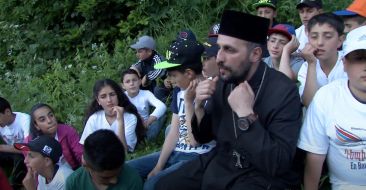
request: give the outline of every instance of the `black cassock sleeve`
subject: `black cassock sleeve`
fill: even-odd
[[[206,112],[200,123],[200,125],[198,125],[198,123],[196,115],[194,113],[193,115],[191,123],[192,128],[192,132],[196,141],[197,141],[201,144],[207,143],[214,139],[214,137],[212,129],[212,121],[211,116],[207,113]]]

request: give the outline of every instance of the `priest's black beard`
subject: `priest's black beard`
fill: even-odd
[[[220,78],[222,79],[226,82],[228,83],[232,83],[236,86],[245,80],[252,65],[253,64],[248,62],[246,63],[242,63],[247,65],[247,67],[244,67],[244,71],[237,76],[235,76],[232,74],[234,74],[232,69],[227,67],[223,65],[223,62],[218,62],[219,67],[220,67],[231,72],[232,75],[231,76],[226,79],[221,78],[221,75]]]

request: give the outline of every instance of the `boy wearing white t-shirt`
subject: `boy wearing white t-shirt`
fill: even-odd
[[[302,23],[300,27],[295,30],[297,39],[300,43],[298,50],[300,50],[304,48],[306,43],[308,43],[308,36],[306,31],[307,29],[307,25],[309,21],[312,17],[322,13],[322,0],[300,0],[296,7],[299,13],[300,19]]]
[[[66,166],[57,164],[62,154],[62,148],[57,140],[48,136],[44,135],[38,137],[34,139],[28,143],[15,143],[14,146],[17,149],[23,151],[27,151],[27,155],[24,161],[28,169],[27,175],[24,177],[23,184],[26,190],[61,190],[65,189],[65,184],[67,177],[74,171]]]
[[[332,184],[332,189],[350,189],[355,190],[362,189],[366,189],[366,125],[366,40],[366,25],[354,30],[349,33],[343,46],[344,54],[343,62],[348,78],[335,81],[330,84],[319,89],[310,105],[303,125],[301,131],[298,147],[307,151],[304,179],[304,185],[305,189],[317,189],[324,161],[326,160],[329,168],[330,183]]]
[[[325,13],[314,16],[310,21],[307,26],[309,41],[302,51],[301,55],[306,61],[301,67],[298,74],[298,81],[300,82],[299,91],[303,104],[307,107],[318,89],[334,80],[347,77],[344,71],[341,56],[337,49],[342,45],[343,39],[343,34],[344,26],[341,18],[331,13]]]
[[[0,166],[6,167],[10,164],[13,168],[10,176],[12,185],[20,185],[21,181],[25,174],[26,170],[24,163],[23,164],[24,157],[20,150],[16,150],[13,146],[13,144],[23,142],[24,138],[29,135],[30,117],[29,115],[24,113],[18,112],[13,112],[9,102],[4,98],[0,97],[0,141],[4,141],[0,143]]]
[[[0,145],[0,152],[20,153],[21,152],[13,148],[13,144],[16,143],[23,142],[24,138],[25,138],[29,135],[30,117],[29,115],[24,113],[18,112],[13,112],[9,103],[6,99],[0,97],[0,133],[2,140],[7,144],[4,144]]]
[[[159,133],[161,128],[164,123],[165,119],[166,105],[156,97],[151,91],[145,90],[140,89],[141,84],[141,80],[136,70],[131,69],[127,69],[121,73],[121,84],[123,89],[125,89],[125,93],[133,105],[134,104],[136,106],[137,110],[143,121],[144,125],[146,129],[146,134],[147,140],[152,140],[156,138]],[[150,114],[150,107],[156,108]]]

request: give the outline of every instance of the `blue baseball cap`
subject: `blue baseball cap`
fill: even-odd
[[[336,11],[332,12],[336,15],[341,16],[354,16],[359,15],[357,13],[347,10],[338,10],[340,11]]]

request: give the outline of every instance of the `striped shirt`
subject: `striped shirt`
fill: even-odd
[[[156,52],[154,50],[152,56],[147,59],[138,61],[138,62],[132,65],[132,67],[134,67],[140,72],[141,76],[143,76],[147,75],[147,79],[150,81],[154,80],[159,77],[165,76],[166,74],[166,70],[164,69],[154,69],[154,65],[163,61],[164,59],[164,58]]]

